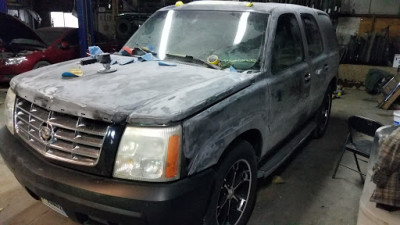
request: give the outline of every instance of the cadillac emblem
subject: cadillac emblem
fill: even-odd
[[[52,125],[47,123],[48,122],[43,122],[40,126],[39,131],[39,135],[41,139],[45,142],[49,142],[53,139],[54,133],[54,131]]]

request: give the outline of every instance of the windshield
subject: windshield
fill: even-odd
[[[41,39],[48,45],[50,45],[62,35],[65,31],[64,29],[37,29],[36,32]]]
[[[29,39],[17,38],[19,39],[13,39],[9,44],[10,46],[15,45],[24,45],[34,47],[44,48],[46,46],[43,43],[37,40]]]
[[[157,12],[131,37],[127,44],[130,48],[141,47],[146,47],[153,50],[161,60],[169,57],[168,55],[175,55],[190,56],[205,61],[211,58],[215,60],[215,55],[218,58],[220,67],[225,68],[232,66],[236,69],[243,70],[253,69],[258,70],[260,67],[260,58],[263,47],[268,15],[259,13],[249,12],[206,11],[179,11],[170,10]]]

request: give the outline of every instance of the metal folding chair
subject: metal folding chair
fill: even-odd
[[[380,123],[370,119],[364,117],[358,116],[351,116],[348,120],[348,133],[345,144],[344,144],[342,153],[336,165],[332,178],[334,178],[340,165],[360,174],[362,182],[364,182],[364,178],[362,177],[366,175],[361,172],[358,160],[368,162],[358,158],[357,155],[361,155],[369,160],[371,147],[373,143],[373,138],[377,129],[383,125]],[[341,163],[343,156],[346,151],[352,152],[353,153],[357,168],[356,170],[348,166]]]

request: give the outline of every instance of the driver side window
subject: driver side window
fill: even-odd
[[[284,14],[279,17],[277,25],[272,55],[271,69],[272,73],[277,73],[283,70],[304,60],[303,47],[301,33],[298,22],[294,14]]]

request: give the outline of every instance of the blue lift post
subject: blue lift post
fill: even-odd
[[[87,50],[89,45],[93,45],[94,41],[93,28],[93,17],[91,0],[76,0],[76,4],[78,17],[78,22],[79,26],[78,30],[79,42],[80,52],[80,56],[83,57],[87,56]]]
[[[7,13],[7,0],[0,0],[0,12],[5,13]]]

